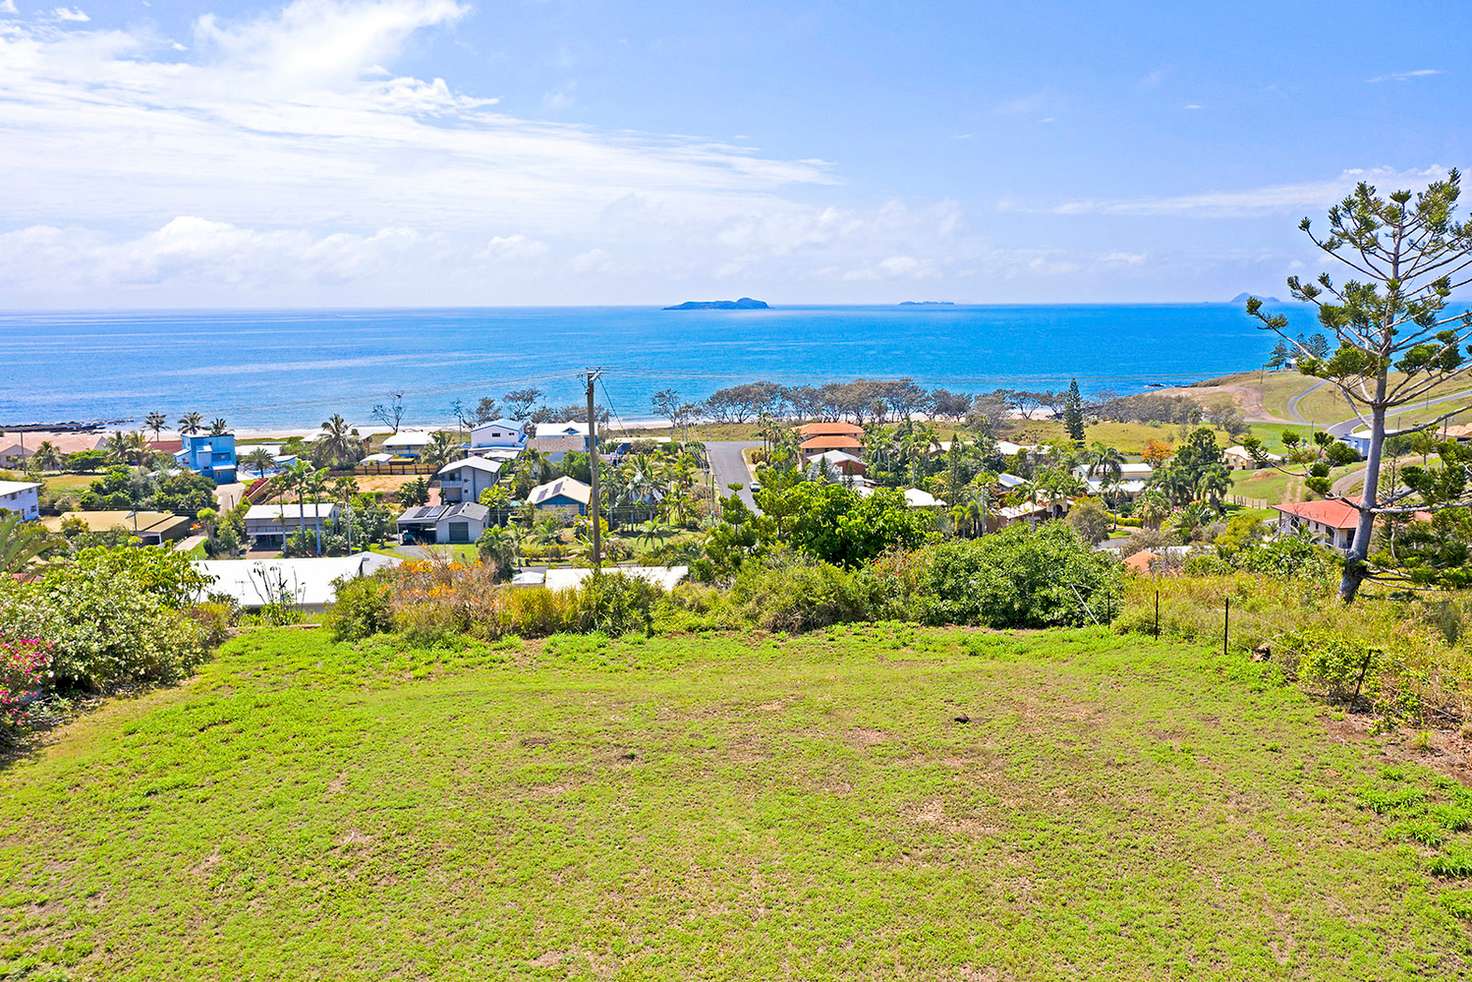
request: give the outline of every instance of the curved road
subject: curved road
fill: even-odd
[[[1302,391],[1290,398],[1286,406],[1287,414],[1293,422],[1305,425],[1313,425],[1299,412],[1299,405],[1302,399],[1313,393],[1326,384],[1327,380],[1319,380]]]

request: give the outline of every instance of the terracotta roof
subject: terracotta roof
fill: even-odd
[[[1150,564],[1160,558],[1158,554],[1149,550],[1141,550],[1132,554],[1124,560],[1124,565],[1134,573],[1143,574],[1150,572]]]
[[[860,449],[862,445],[861,441],[855,437],[843,435],[818,435],[804,440],[800,445],[800,449],[805,452],[835,449]]]
[[[1353,505],[1341,500],[1317,500],[1312,501],[1285,503],[1272,506],[1278,511],[1338,529],[1352,529],[1358,526],[1359,512]]]
[[[806,424],[799,428],[799,434],[806,438],[823,435],[842,435],[863,437],[864,431],[862,427],[846,422],[837,421],[833,422],[815,422]]]

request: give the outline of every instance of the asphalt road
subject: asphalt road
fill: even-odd
[[[706,444],[718,494],[723,496],[729,493],[729,484],[740,483],[739,498],[754,511],[758,511],[749,486],[750,476],[742,455],[743,450],[761,446],[759,441],[708,441]]]

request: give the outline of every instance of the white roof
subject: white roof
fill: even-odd
[[[667,591],[672,589],[688,575],[688,566],[657,567],[651,566],[620,566],[616,567],[604,567],[604,573],[618,573],[650,582]],[[548,568],[543,582],[547,589],[559,591],[576,588],[595,572],[590,568]]]
[[[431,443],[433,438],[430,433],[422,431],[401,431],[385,438],[381,444],[385,447],[416,447],[425,446]]]
[[[565,476],[533,488],[526,499],[535,506],[557,496],[564,496],[584,505],[589,503],[591,496],[590,486],[570,477]]]
[[[493,474],[499,473],[503,466],[501,461],[487,459],[481,456],[472,456],[445,465],[436,473],[445,474],[467,468]]]
[[[997,452],[1005,456],[1014,456],[1025,451],[1031,453],[1038,449],[1037,445],[1023,445],[1004,440],[999,440],[996,444]]]
[[[923,507],[932,507],[944,505],[946,503],[921,489],[912,488],[904,491],[904,495],[907,506],[916,508]]]
[[[519,432],[523,430],[524,424],[504,418],[497,419],[478,423],[472,429],[477,430],[488,428],[504,429]]]
[[[392,455],[387,453],[377,452],[366,456],[359,463],[386,463],[392,461]]]
[[[1235,445],[1228,448],[1224,451],[1224,455],[1249,460],[1255,460],[1251,452],[1245,447],[1241,445]],[[1283,459],[1280,455],[1264,452],[1264,459],[1271,461],[1279,461]]]
[[[202,592],[226,594],[233,597],[242,607],[257,608],[268,602],[273,591],[283,589],[291,595],[297,606],[322,606],[335,600],[335,580],[356,578],[401,564],[402,559],[371,553],[360,553],[346,557],[333,557],[255,560],[216,560],[196,561],[191,565],[214,581]]]
[[[589,432],[587,422],[575,421],[536,423],[535,437],[582,436],[586,437]]]
[[[32,489],[39,489],[41,485],[35,482],[9,481],[0,481],[0,495],[6,495],[21,492]]]
[[[809,460],[810,464],[821,462],[828,464],[851,463],[863,464],[861,457],[838,450],[830,450],[813,456]]]
[[[1023,485],[1027,483],[1025,479],[1021,477],[1007,472],[1004,472],[998,475],[997,483],[1004,489],[1012,489]]]
[[[336,512],[338,507],[335,502],[309,502],[299,504],[294,503],[280,504],[262,504],[252,505],[248,510],[245,517],[247,521],[254,520],[264,520],[281,521],[283,514],[288,519],[304,517],[308,519],[330,519]]]

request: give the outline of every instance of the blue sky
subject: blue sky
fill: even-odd
[[[0,166],[12,177],[0,189],[0,286],[6,307],[638,303],[747,294],[787,303],[880,302],[926,297],[978,302],[1222,300],[1241,290],[1282,292],[1283,275],[1319,268],[1294,227],[1365,175],[1381,186],[1412,186],[1472,158],[1461,65],[1472,33],[1472,5],[1436,3],[1193,4],[490,2],[482,0],[299,0],[271,3],[0,0]],[[1345,23],[1415,39],[1402,44],[1346,44]]]

